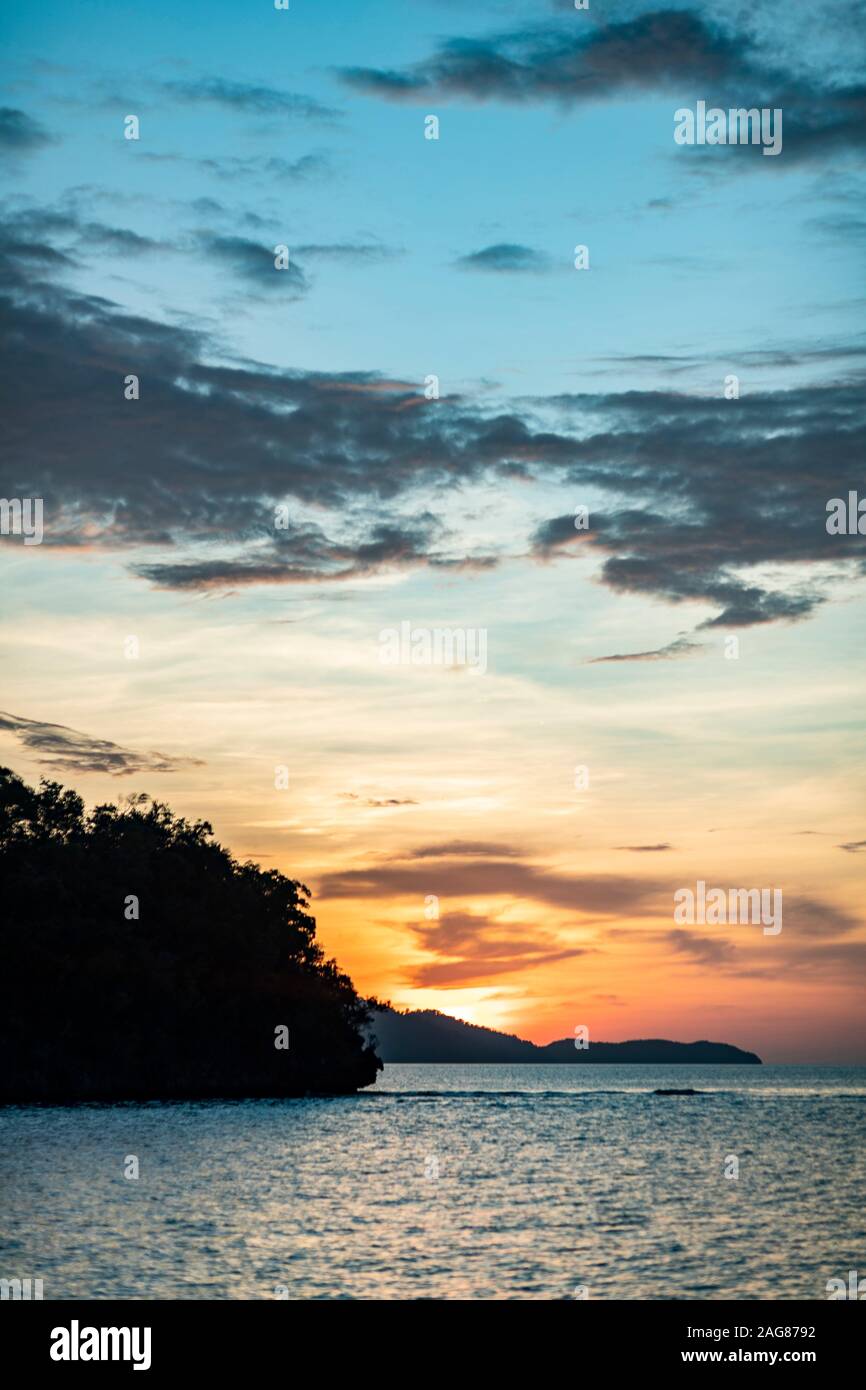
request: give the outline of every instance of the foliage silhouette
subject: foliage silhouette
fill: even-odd
[[[189,822],[143,796],[128,797],[123,806],[101,805],[86,814],[81,796],[45,778],[35,791],[8,769],[0,768],[0,881],[2,885],[2,970],[0,976],[4,1067],[0,1076],[0,1103],[196,1097],[286,1096],[350,1092],[373,1082],[381,1064],[368,1038],[369,1010],[347,977],[316,943],[307,887],[275,871],[237,862],[213,837],[207,821]],[[276,1028],[288,1028],[288,1050],[275,1047]],[[139,919],[127,920],[127,899],[138,898]]]

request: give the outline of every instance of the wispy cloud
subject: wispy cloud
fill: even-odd
[[[31,752],[38,755],[37,761],[47,768],[82,773],[106,773],[112,776],[126,776],[142,772],[171,773],[190,767],[203,765],[199,759],[183,756],[171,756],[156,752],[134,752],[111,742],[58,725],[0,712],[0,729],[11,733]]]
[[[301,244],[296,248],[297,254],[312,259],[367,263],[391,260],[401,254],[400,250],[380,243],[358,242],[347,241],[335,243],[317,243]]]
[[[378,809],[386,809],[418,805],[415,800],[407,798],[379,798],[363,797],[356,793],[340,793],[340,799],[354,802],[367,808]]]
[[[180,164],[203,171],[227,182],[253,178],[281,182],[308,182],[329,177],[334,171],[328,155],[309,153],[292,160],[279,156],[243,156],[193,157],[179,154],[143,151],[138,157],[145,163],[166,164]]]
[[[165,94],[183,102],[214,104],[249,115],[264,116],[277,115],[307,121],[331,122],[340,118],[341,112],[307,96],[261,84],[216,77],[203,77],[191,80],[174,80],[162,83],[161,88]]]
[[[617,846],[618,849],[636,853],[650,853],[663,852],[671,850],[673,846],[666,842],[642,845]]]
[[[637,662],[669,660],[687,656],[693,652],[704,649],[705,644],[693,641],[682,636],[659,648],[630,653],[611,654],[588,659],[587,664],[600,664],[614,662]]]

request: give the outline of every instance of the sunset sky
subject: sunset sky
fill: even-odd
[[[0,19],[7,77],[0,116],[4,419],[8,422],[0,496],[44,499],[44,543],[0,538],[0,760],[31,781],[50,774],[92,803],[143,790],[191,818],[206,818],[230,850],[306,882],[323,944],[365,993],[548,1041],[588,1025],[591,1039],[712,1038],[755,1050],[767,1061],[865,1061],[864,535],[828,536],[826,502],[866,488],[864,467],[866,31],[859,6],[833,0],[722,10],[705,5],[491,3],[291,0],[290,10],[224,0],[132,7],[48,0]],[[675,145],[674,111],[697,103],[784,109],[784,150]],[[702,879],[710,886],[783,889],[784,928],[674,924],[673,893]],[[382,663],[379,633],[402,624],[486,632],[486,669]],[[124,399],[127,375],[139,376],[140,400]],[[289,247],[289,270],[274,269],[275,246]],[[139,116],[139,140],[123,138],[127,115]],[[575,246],[589,247],[589,269],[574,269]]]

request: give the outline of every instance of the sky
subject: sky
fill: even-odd
[[[549,1042],[585,1026],[596,1040],[657,1037],[730,1041],[775,1062],[865,1062],[864,535],[828,533],[827,502],[866,494],[864,473],[866,22],[856,4],[679,5],[290,0],[289,9],[221,0],[136,7],[49,1],[3,13],[0,132],[5,499],[44,499],[44,537],[0,536],[0,760],[30,781],[52,776],[96,804],[141,791],[211,825],[222,844],[309,885],[321,940],[363,993]],[[698,106],[782,111],[782,151],[768,157],[760,144],[677,144],[675,112]],[[697,886],[782,890],[783,926],[676,920],[675,893]],[[436,628],[460,635],[449,661],[425,660]]]

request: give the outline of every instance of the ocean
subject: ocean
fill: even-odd
[[[1,1234],[0,1277],[42,1279],[44,1299],[827,1299],[826,1281],[866,1269],[866,1067],[546,1065],[391,1065],[372,1088],[351,1098],[7,1108],[0,1113]],[[655,1095],[655,1089],[684,1089],[697,1095]]]

